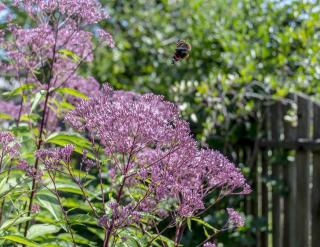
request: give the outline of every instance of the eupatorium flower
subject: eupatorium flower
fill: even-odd
[[[216,247],[216,245],[215,244],[211,242],[208,242],[204,244],[203,247]]]
[[[51,170],[62,169],[63,164],[68,164],[70,161],[71,155],[74,149],[73,145],[68,144],[63,148],[42,149],[36,151],[36,157],[40,159],[44,164],[46,168],[46,169]]]
[[[25,160],[20,160],[16,168],[20,170],[24,171],[26,176],[34,179],[38,181],[40,181],[43,175],[44,175],[43,171],[34,167],[29,165]]]
[[[52,12],[58,11],[67,18],[73,19],[76,19],[82,23],[89,24],[96,23],[108,17],[105,13],[100,4],[98,0],[14,0],[14,4],[24,9],[31,15],[37,15],[39,12],[43,14],[47,14],[49,17]]]
[[[241,215],[232,208],[227,208],[227,212],[229,216],[228,222],[231,227],[240,227],[244,226],[245,222]]]
[[[11,101],[1,101],[0,99],[0,113],[4,113],[9,115],[14,118],[17,119],[20,111],[20,105],[18,105]],[[25,107],[23,107],[22,112],[23,113],[27,112],[26,111]]]
[[[99,36],[101,41],[106,43],[109,47],[113,48],[115,47],[115,43],[111,34],[102,29],[98,29],[98,31],[97,32]]]
[[[0,159],[1,163],[3,159],[6,155],[8,155],[12,158],[14,157],[18,157],[20,154],[19,150],[20,146],[20,144],[15,141],[15,138],[13,134],[9,132],[4,131],[0,131]]]
[[[141,95],[130,92],[118,91],[113,91],[109,86],[105,86],[100,94],[87,101],[81,101],[75,109],[66,115],[65,120],[75,129],[82,131],[88,131],[91,136],[99,139],[105,150],[105,154],[113,158],[109,168],[113,178],[118,174],[126,177],[125,186],[128,190],[138,184],[147,179],[148,191],[143,200],[137,202],[139,211],[156,212],[161,202],[168,201],[177,209],[177,213],[183,216],[189,216],[205,208],[204,199],[212,190],[220,190],[223,196],[234,194],[244,194],[249,192],[249,187],[240,171],[218,151],[198,149],[197,144],[191,136],[188,123],[180,119],[177,107],[169,102],[165,101],[163,97],[150,94]],[[122,162],[114,157],[120,154],[123,158]]]

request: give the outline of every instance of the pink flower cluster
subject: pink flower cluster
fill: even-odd
[[[86,25],[100,21],[107,17],[98,1],[94,0],[79,0],[75,1],[69,0],[15,0],[14,4],[20,7],[29,13],[35,21],[36,26],[32,28],[22,28],[10,23],[7,30],[11,33],[13,40],[1,39],[1,45],[5,50],[7,56],[13,61],[5,68],[19,76],[22,70],[29,75],[28,82],[37,82],[44,83],[35,75],[46,71],[42,71],[47,64],[51,62],[53,67],[52,71],[51,86],[67,81],[74,73],[77,67],[78,60],[85,61],[91,61],[93,57],[92,44],[92,33],[84,30]],[[114,43],[111,35],[106,31],[99,29],[98,34],[102,42],[106,42],[110,47],[114,47]]]
[[[108,17],[97,0],[14,0],[15,5],[22,8],[27,11],[31,15],[36,15],[40,13],[44,14],[51,15],[51,13],[58,12],[65,16],[65,19],[74,19],[78,21],[87,24],[91,24],[96,23]]]
[[[130,204],[126,205],[127,206],[122,206],[115,202],[109,202],[109,207],[112,211],[112,218],[106,216],[106,215],[102,216],[99,220],[99,225],[105,227],[103,228],[108,229],[112,223],[114,228],[118,228],[127,226],[133,223],[138,222],[141,218],[142,217],[139,211],[135,210],[134,206]]]
[[[70,162],[71,156],[72,153],[74,149],[73,145],[69,144],[62,148],[45,149],[41,149],[36,152],[36,157],[40,159],[44,164],[47,170],[52,170],[61,169],[64,164],[68,164]]]
[[[19,148],[20,148],[20,144],[19,143],[15,141],[15,138],[13,134],[9,132],[4,131],[0,131],[0,163],[2,163],[3,158],[8,155],[8,156],[12,158],[17,157],[20,155]]]
[[[38,170],[34,167],[29,165],[26,161],[22,160],[17,164],[17,169],[24,171],[26,176],[34,179],[38,181],[40,181],[42,177],[44,174],[42,170],[38,169]]]
[[[0,100],[0,113],[2,113],[7,114],[16,119],[17,119],[19,114],[20,108],[20,106],[11,101],[4,101]]]
[[[83,101],[64,118],[74,129],[81,131],[88,131],[91,136],[96,136],[104,147],[106,155],[112,158],[109,168],[115,171],[113,176],[119,175],[126,177],[125,187],[129,188],[148,179],[148,187],[151,193],[140,202],[139,208],[143,210],[143,205],[149,211],[155,211],[161,201],[174,201],[173,205],[177,205],[177,212],[183,216],[189,216],[206,207],[203,200],[212,190],[220,190],[223,196],[234,194],[246,194],[250,192],[250,188],[240,170],[217,151],[198,149],[196,141],[191,136],[188,123],[180,119],[178,110],[176,106],[166,101],[162,97],[151,94],[142,95],[123,91],[114,91],[106,85],[100,95],[92,98],[88,101]],[[119,160],[118,155],[124,159]]]
[[[98,0],[14,0],[11,4],[27,12],[31,17],[32,21],[30,26],[26,27],[20,27],[10,22],[5,30],[0,33],[0,46],[4,51],[7,59],[0,64],[1,70],[6,72],[6,74],[17,79],[21,85],[31,83],[36,86],[32,88],[32,93],[36,93],[41,90],[50,91],[58,87],[69,87],[77,90],[89,96],[94,95],[100,87],[98,82],[93,77],[85,78],[77,74],[77,70],[81,63],[85,62],[89,62],[93,60],[93,42],[92,44],[93,33],[88,30],[87,26],[98,22],[109,17],[105,12]],[[46,120],[47,130],[54,130],[58,124],[58,114],[53,110],[57,107],[49,100],[50,108],[46,114]],[[0,106],[5,112],[17,118],[20,108],[12,102],[0,102]],[[111,47],[115,46],[113,39],[110,33],[98,28],[96,33],[99,37],[101,42],[106,44]],[[53,93],[49,96],[60,100],[61,96]],[[77,99],[68,96],[69,102],[76,103]],[[26,105],[31,105],[31,102],[24,102],[23,110]],[[0,11],[8,7],[1,5]],[[39,106],[43,108],[44,104],[40,102]]]
[[[230,226],[233,227],[240,227],[244,226],[245,222],[241,215],[232,208],[227,208],[227,212],[229,216],[229,220],[228,221]]]
[[[208,242],[204,244],[203,247],[216,247],[216,245],[215,244],[211,242]]]

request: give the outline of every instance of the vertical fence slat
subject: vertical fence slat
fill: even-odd
[[[312,183],[313,183],[311,208],[312,218],[312,247],[318,247],[320,244],[320,153],[318,150],[317,152],[313,152],[313,174]],[[313,105],[313,112],[314,116],[313,121],[313,131],[314,139],[320,139],[320,105],[315,103]]]
[[[264,218],[266,223],[266,227],[265,231],[261,232],[260,237],[261,238],[260,245],[262,247],[268,247],[269,245],[269,192],[267,182],[268,173],[269,168],[268,155],[268,149],[262,147],[261,152],[261,175],[262,179],[261,192],[261,213]],[[264,133],[264,138],[268,138],[268,132],[270,124],[270,109],[271,108],[267,107],[263,109],[263,128],[265,132]]]
[[[284,166],[283,175],[284,182],[288,189],[288,194],[284,198],[284,208],[283,210],[284,214],[283,237],[283,247],[295,246],[295,225],[296,221],[295,216],[296,209],[295,211],[296,193],[295,195],[296,189],[296,167],[294,162],[287,161],[289,162]],[[296,140],[296,132],[297,128],[293,127],[291,123],[284,120],[284,137],[286,141],[292,142]],[[288,98],[294,102],[295,102],[295,95],[289,95]],[[284,109],[286,113],[290,108],[290,105],[287,105]],[[290,150],[286,150],[288,156]]]
[[[308,246],[309,238],[309,214],[310,210],[309,183],[309,155],[308,151],[302,150],[296,150],[296,165],[297,173],[296,186],[297,184],[296,193],[296,226],[297,226],[295,230],[296,244],[297,247],[304,247]],[[310,102],[308,98],[298,95],[298,117],[297,138],[308,138],[310,130]]]
[[[272,191],[272,239],[273,247],[281,247],[281,211],[280,196],[278,191],[273,186]],[[282,116],[281,106],[280,102],[275,102],[275,104],[271,106],[271,133],[272,141],[280,141]],[[272,164],[272,175],[273,179],[279,180],[281,176],[280,165],[277,163]],[[273,150],[273,153],[279,154],[279,150]]]

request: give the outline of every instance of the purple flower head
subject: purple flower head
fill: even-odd
[[[20,160],[18,164],[17,165],[17,169],[26,171],[29,167],[29,164],[24,160]]]
[[[118,208],[119,204],[118,203],[113,201],[114,202],[109,202],[109,207],[114,210],[117,208]]]
[[[96,162],[92,160],[90,160],[87,156],[87,150],[83,150],[82,164],[84,165],[84,169],[88,172],[94,167],[96,166]]]
[[[26,161],[22,160],[21,159],[17,165],[17,169],[22,170],[24,171],[26,176],[32,178],[37,179],[35,180],[40,181],[42,176],[43,176],[43,171],[39,169],[37,170],[36,171],[35,167],[30,166]]]
[[[46,167],[46,169],[50,170],[61,169],[64,163],[68,164],[70,161],[71,155],[74,149],[73,145],[69,144],[62,148],[42,149],[38,150],[35,155],[38,158],[43,162]]]
[[[99,226],[103,227],[107,229],[109,226],[109,218],[105,215],[103,216],[101,216],[98,221],[98,226]]]
[[[11,101],[0,101],[0,113],[4,113],[9,115],[15,119],[17,119],[19,115],[20,107],[20,105],[18,105]],[[26,105],[24,105],[21,111],[21,114],[23,114],[27,112],[28,108]]]
[[[229,220],[228,221],[232,228],[233,227],[240,227],[244,226],[245,222],[241,215],[232,208],[227,208],[227,212],[229,216]]]
[[[203,247],[216,247],[216,245],[215,244],[211,242],[208,242],[204,244]]]
[[[33,204],[31,210],[32,213],[39,213],[41,209],[40,210],[40,205],[38,204]]]
[[[1,3],[0,4],[0,11],[2,11],[6,9],[7,7],[5,4]]]
[[[76,20],[84,24],[91,24],[96,23],[108,17],[105,13],[100,4],[97,0],[44,0],[13,0],[14,4],[19,7],[27,11],[31,16],[35,16],[38,14],[46,15],[50,16],[53,12],[60,12],[67,19]]]
[[[115,47],[115,43],[111,34],[102,29],[98,29],[97,32],[101,41],[104,43],[106,43],[109,47],[113,48]]]
[[[14,135],[9,132],[4,131],[0,131],[0,160],[1,160],[7,155],[9,155],[10,158],[18,157],[20,154],[19,150],[20,146],[20,144],[15,141],[15,139]]]
[[[180,119],[179,113],[176,106],[169,102],[165,101],[163,97],[150,94],[141,95],[132,92],[114,91],[106,84],[100,93],[86,101],[82,100],[77,107],[66,115],[65,121],[78,131],[88,131],[90,136],[97,138],[105,149],[105,154],[112,159],[108,164],[109,174],[114,184],[118,182],[113,179],[116,175],[128,176],[125,183],[126,188],[138,186],[141,181],[148,179],[148,192],[145,198],[139,202],[137,209],[143,212],[156,212],[160,203],[165,202],[170,203],[170,206],[175,207],[177,213],[182,216],[191,216],[207,207],[204,203],[204,198],[214,190],[219,190],[223,196],[235,194],[244,194],[249,192],[249,188],[241,171],[237,168],[219,152],[215,151],[199,149],[197,144],[191,136],[188,123]],[[127,206],[120,205],[112,211],[118,225],[128,224],[135,219]],[[123,157],[124,162],[119,161],[118,156]],[[125,218],[124,223],[119,219]]]

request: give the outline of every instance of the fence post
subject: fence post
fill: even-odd
[[[282,243],[281,239],[281,208],[279,191],[274,187],[272,187],[272,239],[273,247],[280,247]],[[280,141],[282,118],[283,118],[281,108],[281,102],[275,102],[271,107],[271,135],[272,141]],[[273,179],[278,180],[281,178],[281,169],[280,164],[277,162],[272,164],[272,175]],[[273,155],[278,155],[282,150],[273,150]]]
[[[312,247],[318,247],[320,244],[320,151],[317,151],[313,152],[313,172],[312,185],[313,183],[312,192],[311,212],[312,218]],[[313,107],[313,112],[314,116],[313,121],[313,135],[314,140],[319,139],[320,139],[320,105],[314,102]]]
[[[284,197],[284,214],[283,237],[283,247],[293,247],[296,245],[295,238],[295,227],[296,219],[295,215],[296,209],[295,211],[296,195],[296,167],[295,162],[289,161],[285,164],[283,174],[284,182],[287,186],[288,190],[287,196]],[[286,141],[292,142],[296,140],[296,131],[297,129],[288,122],[284,120],[284,136]],[[295,104],[295,95],[291,94],[288,97],[289,100],[292,100]],[[291,107],[287,105],[284,109],[286,113]],[[289,155],[290,150],[286,150],[287,154]]]
[[[296,193],[296,227],[295,231],[296,245],[298,247],[304,247],[309,246],[309,215],[310,209],[309,170],[309,160],[310,162],[309,152],[305,150],[298,149],[296,152],[296,163],[297,175],[296,186],[297,184]],[[309,138],[310,134],[310,102],[308,98],[298,94],[298,117],[297,138],[303,138],[301,139]]]

